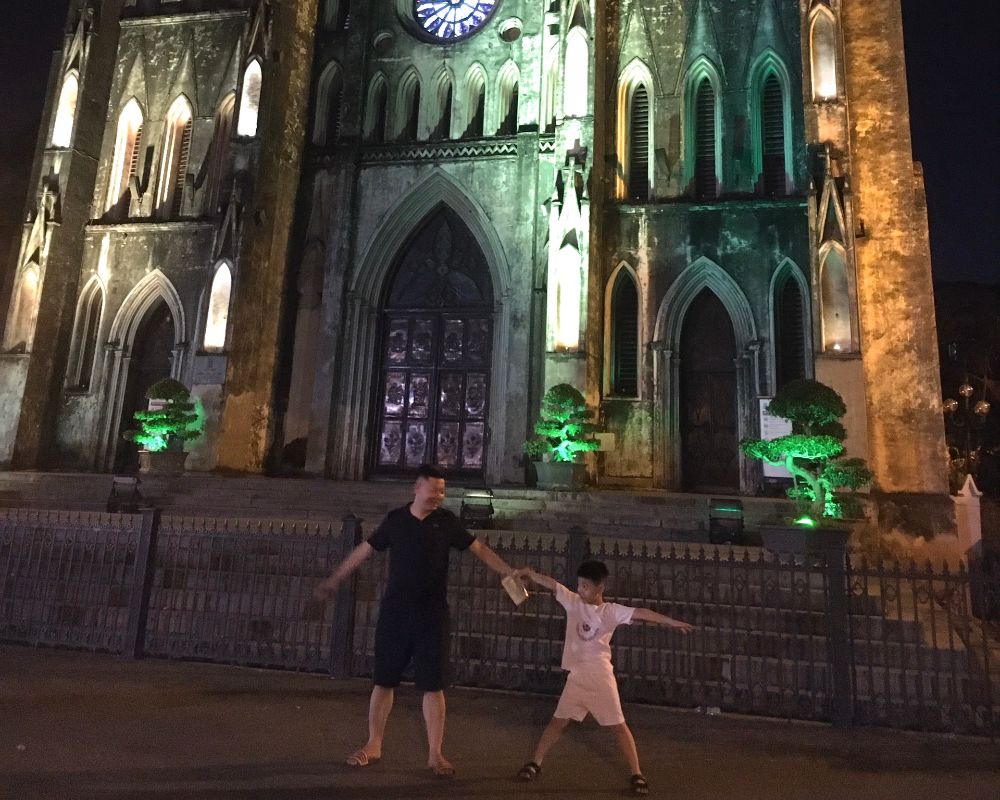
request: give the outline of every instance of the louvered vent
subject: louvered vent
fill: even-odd
[[[188,171],[192,133],[192,122],[190,118],[183,128],[178,156],[178,161],[171,207],[171,218],[178,218],[182,212],[186,177]]]
[[[650,127],[648,94],[644,86],[638,86],[632,94],[630,113],[628,184],[627,194],[630,199],[647,200],[649,196],[649,145]]]
[[[617,279],[612,296],[612,336],[613,340],[612,393],[617,396],[634,397],[638,396],[638,363],[639,357],[638,338],[639,322],[638,293],[634,282],[629,274],[623,270]]]
[[[715,94],[710,81],[706,78],[700,84],[696,99],[695,162],[695,189],[697,197],[706,198],[714,198],[717,193]]]
[[[776,337],[777,375],[778,389],[791,381],[805,377],[805,332],[803,308],[801,292],[793,279],[787,278],[776,296]]]
[[[772,73],[765,81],[761,105],[761,125],[763,152],[763,188],[765,194],[773,196],[785,195],[786,189],[784,121],[784,111],[781,85],[777,77]]]

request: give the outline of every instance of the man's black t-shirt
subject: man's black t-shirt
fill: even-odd
[[[468,532],[452,512],[438,508],[422,521],[413,516],[408,505],[390,512],[367,542],[377,551],[390,550],[389,574],[383,602],[421,605],[427,607],[445,607],[447,603],[447,579],[450,549],[466,550],[476,539]]]

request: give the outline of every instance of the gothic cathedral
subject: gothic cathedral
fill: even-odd
[[[919,166],[912,160],[899,0],[74,0],[55,62],[0,355],[0,465],[16,469],[131,470],[137,456],[121,436],[152,382],[169,375],[193,388],[206,432],[190,446],[189,468],[365,479],[403,475],[429,460],[470,481],[499,485],[526,481],[523,445],[545,389],[565,381],[582,389],[606,434],[589,470],[595,485],[752,494],[761,485],[759,466],[739,455],[738,441],[761,432],[761,405],[787,380],[813,376],[837,389],[848,403],[849,453],[869,459],[881,493],[941,498],[947,486],[925,202]]]

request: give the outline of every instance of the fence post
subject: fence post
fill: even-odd
[[[574,526],[568,530],[568,540],[566,548],[565,582],[569,585],[573,585],[576,570],[582,562],[586,560],[590,551],[588,534],[581,526]]]
[[[851,649],[853,645],[850,630],[850,589],[848,584],[846,534],[842,543],[831,544],[824,552],[824,560],[827,583],[827,631],[832,679],[831,721],[834,726],[846,727],[854,724],[854,693],[851,669]]]
[[[138,659],[143,657],[152,585],[155,575],[155,565],[157,540],[161,517],[161,510],[155,508],[142,510],[142,520],[137,542],[133,584],[130,592],[126,632],[123,653],[127,658]]]
[[[343,678],[350,677],[352,672],[354,623],[357,582],[356,572],[341,584],[335,600],[331,648],[331,675]],[[350,513],[344,518],[342,526],[341,549],[337,562],[342,561],[362,540],[362,520]]]

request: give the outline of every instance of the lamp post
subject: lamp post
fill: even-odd
[[[962,401],[949,398],[944,401],[944,407],[946,431],[948,435],[952,488],[958,490],[967,474],[976,477],[982,444],[982,431],[991,408],[990,403],[984,397],[974,401],[975,389],[967,380],[957,389]]]

